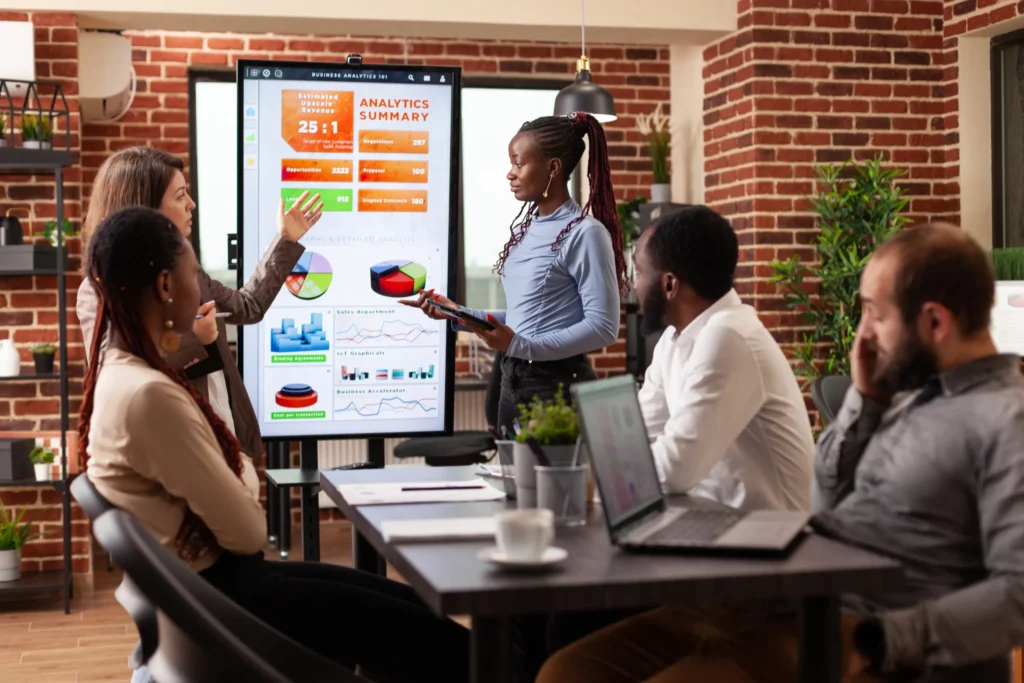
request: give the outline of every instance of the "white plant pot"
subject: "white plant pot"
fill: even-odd
[[[21,571],[20,567],[21,561],[19,550],[0,550],[0,582],[6,582],[15,581],[19,579],[21,575]]]
[[[0,148],[4,148],[7,146],[7,142],[6,139],[2,138],[0,138]]]
[[[52,477],[52,463],[39,463],[34,464],[35,476],[37,481],[49,481]]]
[[[658,184],[652,184],[650,188],[651,192],[651,198],[650,203],[657,204],[671,203],[671,185],[667,183],[660,183]]]
[[[0,340],[0,377],[13,377],[20,375],[21,365],[20,356],[12,341],[9,339],[4,340]]]
[[[22,147],[26,149],[52,149],[52,141],[27,140],[23,140]]]

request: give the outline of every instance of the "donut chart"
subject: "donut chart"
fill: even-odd
[[[423,265],[407,260],[392,260],[378,263],[370,268],[370,278],[372,290],[381,295],[395,298],[414,295],[425,287],[427,270]]]
[[[304,408],[312,406],[316,404],[318,399],[318,393],[306,384],[296,383],[283,386],[275,395],[275,401],[278,405],[289,408]]]
[[[307,250],[302,255],[290,274],[285,278],[285,286],[292,295],[299,299],[306,300],[314,300],[325,294],[333,279],[333,273],[330,263],[322,255]]]

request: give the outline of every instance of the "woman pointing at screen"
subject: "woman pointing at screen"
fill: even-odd
[[[290,207],[280,206],[278,220],[279,236],[273,240],[244,287],[234,290],[213,279],[201,268],[198,275],[202,304],[191,334],[182,335],[174,348],[162,349],[170,365],[183,374],[239,440],[247,455],[257,459],[263,451],[258,421],[226,340],[225,323],[239,325],[259,323],[304,251],[299,241],[320,218],[323,205],[318,194],[309,199],[304,195]],[[187,239],[191,235],[192,213],[196,206],[187,190],[182,159],[158,149],[147,147],[131,147],[115,153],[103,163],[97,175],[83,226],[83,249],[87,247],[93,232],[108,215],[126,206],[141,206],[157,210],[168,218]],[[93,283],[85,277],[78,291],[76,308],[86,345],[92,343],[98,300]],[[217,310],[230,314],[225,319],[215,317]]]
[[[490,312],[465,309],[470,315],[487,320],[494,329],[488,330],[462,316],[459,322],[480,337],[490,348],[504,352],[498,426],[510,430],[518,414],[517,406],[537,396],[548,401],[555,396],[561,383],[566,396],[570,385],[597,377],[585,355],[616,342],[620,323],[620,294],[626,287],[621,235],[611,182],[604,131],[596,119],[584,112],[567,116],[538,118],[523,125],[509,144],[510,170],[507,176],[512,194],[524,204],[510,228],[511,235],[496,263],[508,304],[506,312]],[[582,209],[570,196],[567,183],[585,151],[584,137],[589,141],[589,166],[590,196]],[[415,300],[402,301],[405,305],[420,307],[431,319],[453,319],[430,303],[457,306],[445,297],[424,290]]]

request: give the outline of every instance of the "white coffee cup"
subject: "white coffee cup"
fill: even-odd
[[[554,539],[554,514],[548,509],[518,509],[504,511],[496,515],[497,525],[496,538],[498,549],[507,559],[515,561],[539,561]]]

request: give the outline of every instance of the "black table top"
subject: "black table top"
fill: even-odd
[[[554,545],[567,549],[570,557],[556,570],[533,574],[506,572],[476,558],[480,550],[493,545],[493,541],[385,544],[380,534],[381,523],[388,520],[451,517],[486,516],[515,505],[513,501],[351,507],[338,493],[335,485],[376,482],[464,480],[474,478],[475,467],[429,467],[409,466],[370,470],[322,472],[320,485],[354,526],[406,579],[430,607],[443,614],[502,615],[521,613],[640,607],[691,601],[733,602],[750,599],[799,598],[855,592],[868,593],[896,588],[902,583],[902,571],[898,562],[812,534],[803,540],[787,558],[779,559],[698,555],[628,553],[611,545],[599,504],[593,505],[586,526],[570,529],[558,528]],[[694,499],[675,495],[672,502],[692,504]]]

